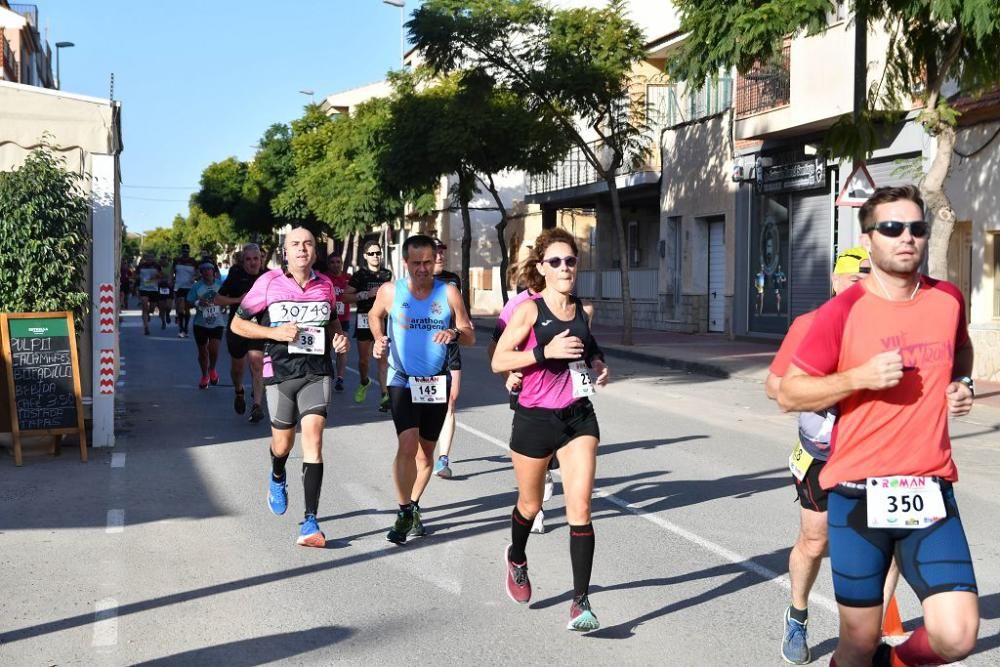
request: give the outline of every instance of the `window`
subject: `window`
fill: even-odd
[[[846,0],[834,0],[831,7],[827,10],[827,24],[832,25],[846,20],[848,11]]]
[[[668,227],[670,231],[672,258],[671,280],[673,300],[675,307],[681,303],[682,258],[682,218],[679,216],[671,216],[668,220]]]
[[[628,223],[627,244],[629,261],[628,263],[630,267],[639,267],[641,258],[639,243],[639,225],[637,221],[631,221]]]
[[[707,78],[699,90],[690,85],[684,84],[670,86],[667,102],[666,122],[671,126],[708,117],[724,111],[732,106],[732,79],[720,74],[719,78]]]

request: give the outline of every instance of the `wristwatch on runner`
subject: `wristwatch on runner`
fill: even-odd
[[[974,381],[971,377],[967,376],[961,376],[953,379],[953,382],[959,382],[967,386],[971,393],[974,398],[975,396],[975,385]]]

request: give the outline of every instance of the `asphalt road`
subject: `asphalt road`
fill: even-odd
[[[118,445],[112,450],[93,450],[90,462],[82,466],[68,447],[62,457],[30,456],[21,470],[0,459],[0,665],[68,665],[455,664],[778,665],[789,548],[796,535],[798,508],[785,464],[794,434],[794,417],[780,414],[755,383],[678,373],[610,359],[614,381],[595,398],[602,434],[593,513],[597,544],[591,599],[603,628],[584,636],[565,631],[572,586],[567,533],[560,491],[546,507],[547,534],[533,535],[527,544],[534,595],[530,606],[517,606],[505,596],[502,559],[516,487],[506,452],[511,416],[501,381],[487,370],[484,330],[475,348],[464,350],[464,377],[451,480],[433,479],[421,503],[430,534],[397,547],[383,539],[396,511],[390,471],[396,443],[390,418],[376,410],[376,390],[360,406],[350,398],[358,378],[348,375],[348,391],[333,398],[325,438],[325,476],[319,519],[329,541],[325,551],[294,546],[302,505],[298,447],[289,462],[290,512],[278,518],[265,505],[269,429],[234,415],[226,354],[219,363],[223,384],[200,392],[194,342],[176,338],[175,327],[144,337],[136,316],[129,315],[121,332],[125,369]],[[1000,665],[1000,539],[997,532],[1000,412],[977,408],[968,418],[952,422],[961,480],[957,491],[979,578],[983,621],[977,653],[963,662],[970,666]],[[828,664],[838,629],[829,571],[825,563],[811,601],[810,637],[816,664]],[[919,620],[919,605],[907,586],[900,586],[900,605],[908,630]]]

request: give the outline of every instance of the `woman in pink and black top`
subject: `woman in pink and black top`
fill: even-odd
[[[541,297],[519,304],[497,344],[491,367],[497,373],[520,371],[524,375],[512,425],[511,454],[520,493],[512,515],[512,542],[505,551],[506,591],[515,602],[527,603],[531,596],[525,549],[534,517],[541,509],[545,475],[550,459],[555,455],[560,463],[570,534],[570,551],[575,591],[567,629],[587,632],[600,626],[589,604],[588,591],[594,552],[594,534],[591,522],[591,499],[600,429],[589,396],[608,381],[608,369],[588,326],[593,310],[574,296],[578,249],[574,238],[564,229],[545,230],[537,239],[521,271],[522,282]]]

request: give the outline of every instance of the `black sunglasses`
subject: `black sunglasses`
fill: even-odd
[[[541,260],[542,263],[548,264],[551,268],[555,269],[559,268],[564,261],[568,269],[569,268],[574,268],[577,264],[577,257],[573,256],[569,256],[565,257],[553,257]]]
[[[365,255],[368,256],[382,256],[382,252],[366,252]]]
[[[894,221],[881,221],[865,229],[866,233],[877,231],[882,235],[891,238],[895,238],[902,235],[904,229],[908,229],[914,238],[924,238],[930,233],[930,226],[928,222],[924,221],[914,221],[910,222]]]

